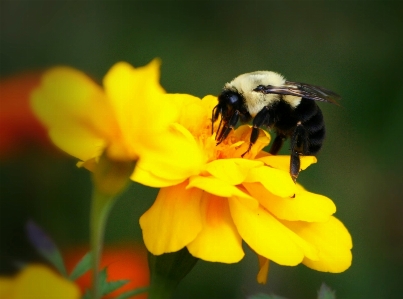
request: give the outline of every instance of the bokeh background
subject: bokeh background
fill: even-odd
[[[161,82],[168,92],[188,93],[199,96],[219,93],[224,83],[242,73],[258,70],[275,70],[290,80],[324,86],[343,95],[341,106],[321,104],[326,120],[328,135],[318,163],[300,175],[299,181],[312,191],[326,195],[333,199],[338,209],[336,216],[344,222],[354,237],[353,264],[349,270],[341,274],[320,273],[304,267],[281,267],[271,263],[268,283],[263,286],[256,284],[257,262],[254,255],[246,247],[247,255],[240,263],[232,265],[200,262],[179,286],[175,298],[244,298],[260,292],[273,293],[291,299],[316,297],[317,290],[323,282],[335,289],[339,298],[398,298],[403,292],[403,78],[403,2],[347,1],[250,1],[232,2],[228,1],[174,2],[170,1],[128,2],[106,1],[0,1],[0,74],[2,79],[28,71],[41,71],[51,66],[63,64],[83,70],[99,82],[113,63],[123,60],[140,67],[158,56],[163,60]],[[13,273],[16,264],[40,259],[26,240],[24,230],[26,219],[33,219],[51,235],[61,248],[81,246],[88,241],[88,221],[90,186],[89,172],[75,167],[76,162],[43,141],[42,132],[24,135],[24,127],[12,136],[21,140],[2,152],[0,164],[0,270],[2,274]],[[136,240],[141,243],[141,232],[137,219],[152,203],[157,191],[134,184],[112,211],[106,234],[107,243],[114,244]],[[6,92],[0,90],[1,131],[3,135],[26,119],[16,110],[6,110]],[[15,94],[25,87],[17,84],[14,88]],[[2,139],[2,148],[6,147],[6,139]],[[282,152],[287,153],[288,144]]]

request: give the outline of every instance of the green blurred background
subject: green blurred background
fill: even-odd
[[[338,298],[398,298],[403,293],[403,124],[403,2],[262,1],[222,2],[155,2],[1,1],[1,37],[0,74],[2,78],[27,70],[39,70],[58,64],[70,65],[84,71],[99,80],[116,61],[125,60],[136,66],[144,65],[156,56],[163,60],[161,82],[168,92],[188,93],[199,96],[219,93],[224,83],[242,73],[258,70],[272,70],[282,73],[287,79],[324,86],[342,95],[341,107],[321,103],[326,120],[328,136],[316,164],[300,175],[299,182],[312,191],[326,195],[333,199],[338,209],[336,216],[344,222],[353,236],[353,266],[340,275],[317,272],[304,267],[279,267],[272,262],[267,285],[256,284],[257,262],[254,255],[246,247],[247,255],[239,264],[229,265],[200,262],[178,288],[175,298],[245,298],[259,292],[272,292],[290,299],[315,298],[317,290],[323,281],[337,291]],[[61,247],[87,242],[90,187],[89,172],[76,168],[74,159],[33,146],[22,154],[1,161],[0,266],[1,273],[11,273],[15,262],[38,259],[25,239],[24,226],[27,219],[33,219],[48,231]],[[142,238],[137,219],[152,203],[157,191],[134,185],[118,203],[112,213],[107,230],[107,241],[111,243]]]

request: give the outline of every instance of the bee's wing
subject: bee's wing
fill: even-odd
[[[270,86],[272,85],[264,86],[261,85],[254,89],[254,91],[260,92],[268,94],[271,93],[276,94],[280,94],[297,96],[317,101],[329,102],[338,105],[338,101],[341,97],[334,92],[321,87],[308,84],[286,81],[283,86]]]

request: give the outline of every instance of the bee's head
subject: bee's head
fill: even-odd
[[[227,106],[236,109],[242,106],[243,102],[242,95],[237,92],[230,90],[224,90],[218,97],[219,105]]]
[[[239,93],[229,90],[223,90],[223,91],[218,97],[218,103],[213,110],[212,117],[212,121],[213,123],[217,120],[220,115],[224,120],[228,119],[235,110],[239,110],[239,109],[243,104],[242,97]]]
[[[213,120],[216,120],[221,113],[222,118],[226,119],[227,118],[236,110],[242,110],[243,104],[243,98],[241,94],[235,91],[224,89],[222,93],[218,96],[218,103],[215,109],[215,112],[213,116]]]
[[[220,126],[218,130],[220,130],[222,122],[227,123],[235,111],[239,111],[241,115],[243,114],[245,109],[244,106],[244,102],[243,98],[241,94],[237,92],[232,90],[224,89],[218,97],[218,104],[214,108],[212,112],[212,132],[214,129],[214,122],[221,116]]]

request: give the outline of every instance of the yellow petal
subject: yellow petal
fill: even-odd
[[[241,197],[245,198],[252,199],[252,197],[245,193],[235,186],[229,184],[221,180],[211,176],[206,177],[202,176],[194,176],[189,178],[189,184],[186,188],[191,188],[195,187],[203,190],[209,193],[222,197],[233,197],[231,196]]]
[[[78,286],[72,282],[61,277],[45,266],[39,265],[30,265],[23,269],[14,279],[11,287],[8,292],[9,296],[4,299],[28,299],[47,298],[70,299],[76,299],[80,298],[80,292]]]
[[[164,97],[164,101],[168,101],[173,103],[177,108],[179,112],[179,118],[175,121],[183,126],[195,136],[201,135],[201,132],[210,122],[208,119],[211,118],[211,110],[207,110],[203,105],[203,102],[197,97],[191,95],[185,94],[168,94]]]
[[[265,164],[270,166],[274,168],[289,172],[290,170],[290,156],[288,155],[268,155],[257,159],[260,161],[264,162]],[[312,164],[317,162],[317,160],[315,156],[300,156],[301,168],[301,170],[305,170],[306,168]]]
[[[252,210],[247,208],[236,199],[230,198],[229,201],[231,214],[238,231],[243,239],[256,253],[265,257],[279,264],[293,266],[299,264],[303,259],[305,255],[316,258],[316,249],[299,237],[270,214],[262,208]]]
[[[292,221],[323,222],[328,220],[330,216],[336,212],[336,207],[330,199],[324,196],[306,191],[298,184],[296,188],[296,192],[294,197],[283,197],[276,196],[267,191],[261,184],[255,183],[248,183],[243,185],[254,198],[258,199],[259,203],[279,219],[282,219]]]
[[[160,114],[158,109],[159,105],[165,105],[166,103],[158,101],[158,97],[165,93],[159,82],[159,69],[160,61],[156,59],[144,67],[135,68],[129,64],[124,62],[115,63],[105,76],[103,81],[104,87],[114,113],[120,125],[123,130],[148,130],[148,127],[161,126],[160,122],[165,123],[160,119],[154,117],[154,113]],[[176,116],[169,113],[166,115],[172,119],[167,122],[173,122]],[[148,122],[146,127],[144,122],[147,118],[152,121]]]
[[[266,284],[268,275],[269,267],[269,260],[263,256],[257,255],[258,256],[259,266],[259,270],[257,276],[257,282],[261,284]]]
[[[215,177],[228,183],[232,185],[237,185],[243,182],[248,174],[250,169],[259,166],[263,165],[262,162],[252,160],[244,159],[236,158],[238,159],[221,159],[212,161],[206,165],[206,171]]]
[[[211,113],[214,108],[218,103],[218,99],[217,96],[210,95],[206,95],[206,96],[202,98],[202,104],[205,109],[206,110],[210,112],[210,116],[211,118]]]
[[[241,157],[243,154],[243,158],[247,159],[251,159],[255,157],[260,151],[270,143],[270,135],[265,131],[261,129],[259,130],[259,134],[257,139],[255,143],[249,151],[247,152],[249,148],[251,132],[252,132],[252,127],[248,125],[243,125],[239,127],[234,131],[234,136],[236,140],[244,141],[244,143],[239,146],[236,150],[233,155],[235,157]]]
[[[226,263],[234,263],[238,262],[243,258],[244,254],[242,247],[242,240],[234,224],[230,213],[227,199],[209,194],[205,192],[202,201],[201,209],[202,213],[202,222],[203,228],[194,241],[190,243],[187,247],[190,253],[194,256],[206,261]]]
[[[185,180],[183,179],[171,179],[168,177],[162,177],[158,176],[147,170],[143,169],[141,163],[137,163],[133,174],[131,175],[130,179],[141,184],[152,187],[159,188],[167,187],[177,185],[183,182]]]
[[[109,153],[120,159],[119,155],[126,155],[125,150],[133,157],[138,153],[147,150],[142,147],[149,142],[153,143],[158,142],[159,135],[166,134],[169,127],[178,117],[178,112],[175,106],[168,101],[163,100],[164,91],[159,83],[159,60],[153,60],[151,63],[143,67],[135,68],[125,62],[121,62],[114,65],[105,76],[104,81],[105,92],[110,102],[112,113],[116,117],[121,133],[121,141],[124,145],[119,153],[119,147],[114,150]]]
[[[100,156],[107,144],[104,138],[100,138],[95,135],[90,131],[83,127],[80,128],[76,125],[71,125],[70,127],[61,129],[59,128],[53,128],[49,130],[49,135],[54,144],[67,153],[72,156],[84,161]]]
[[[350,234],[342,223],[336,218],[332,216],[327,222],[314,223],[298,222],[284,222],[285,225],[294,231],[300,236],[318,248],[318,253],[319,259],[314,261],[306,257],[303,262],[306,266],[319,271],[339,273],[344,271],[350,267],[352,260],[352,255],[351,251],[352,245],[352,240]]]
[[[144,242],[148,250],[155,255],[159,255],[164,253],[175,252],[186,246],[196,238],[202,228],[202,222],[200,210],[200,202],[203,191],[197,188],[185,189],[187,181],[178,185],[161,189],[152,207],[140,217],[140,225],[142,229]]]
[[[251,169],[245,181],[251,183],[256,182],[260,182],[266,189],[272,193],[281,197],[289,197],[295,195],[295,185],[291,178],[290,174],[287,172],[266,166],[262,166]]]
[[[94,153],[100,152],[105,144],[103,140],[110,137],[116,129],[116,125],[110,115],[106,99],[101,88],[94,83],[90,78],[81,72],[71,68],[65,67],[57,67],[46,72],[42,79],[42,83],[40,87],[33,92],[31,96],[31,103],[33,110],[38,117],[45,125],[49,127],[51,137],[60,148],[70,154],[82,160],[93,157]]]
[[[9,299],[11,299],[10,294],[12,291],[13,285],[13,281],[11,278],[5,277],[0,277],[0,298]]]
[[[153,146],[149,146],[142,154],[137,164],[138,170],[136,169],[132,177],[133,180],[149,186],[162,187],[168,184],[157,185],[155,180],[151,181],[147,181],[148,178],[159,178],[166,182],[170,181],[178,183],[183,181],[191,176],[199,173],[204,166],[205,159],[203,151],[202,152],[194,139],[184,127],[178,124],[171,126],[170,132],[157,137],[159,144],[154,143]]]

